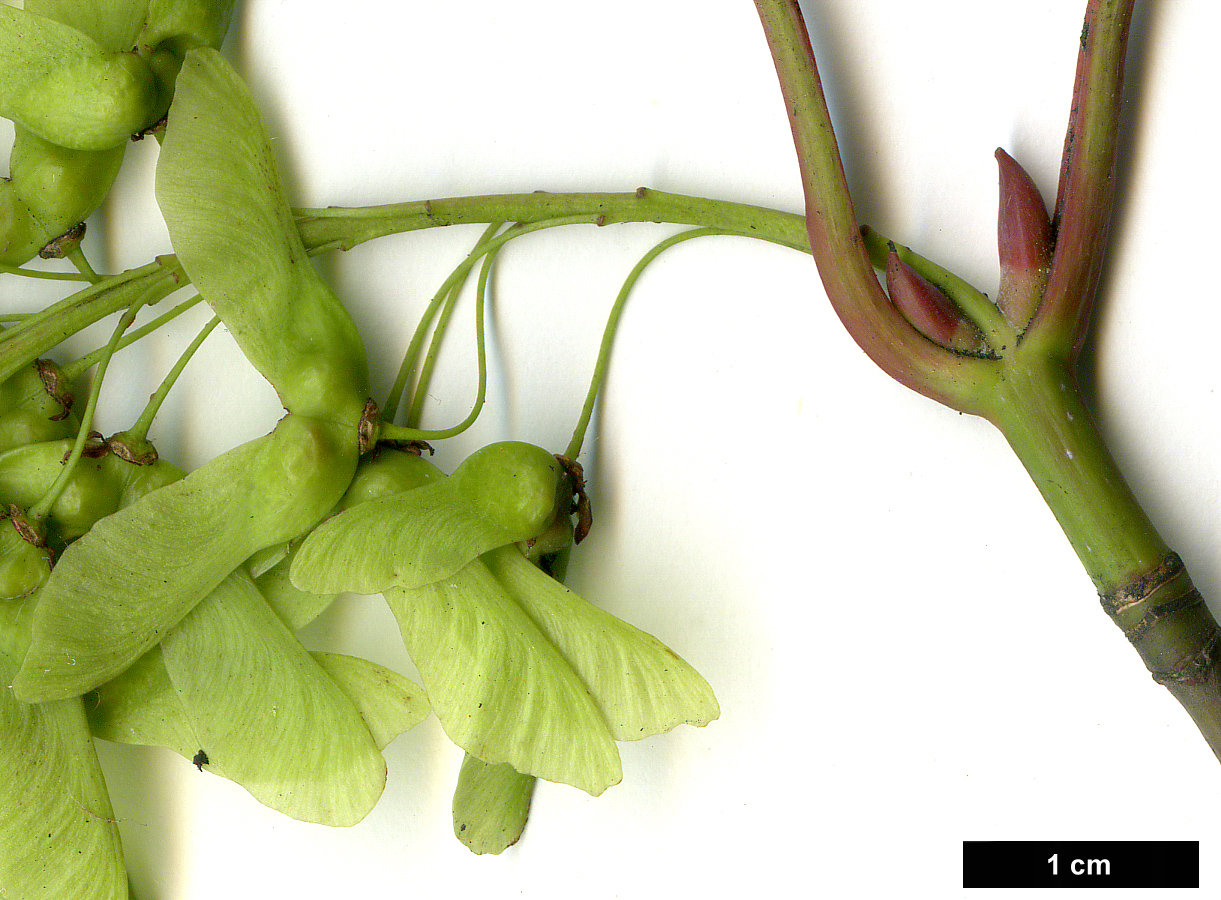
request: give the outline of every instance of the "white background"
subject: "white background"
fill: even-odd
[[[474,857],[452,837],[448,802],[461,757],[432,718],[388,747],[389,779],[381,805],[358,827],[340,830],[292,822],[169,752],[100,744],[138,900],[291,897],[772,897],[991,896],[960,889],[961,841],[971,839],[1201,840],[1204,890],[1217,890],[1219,765],[1190,722],[1099,609],[1091,584],[1028,479],[992,428],[909,393],[873,368],[834,319],[808,257],[768,245],[716,238],[673,249],[645,274],[624,318],[594,440],[586,454],[598,524],[575,556],[569,583],[582,594],[664,640],[710,679],[724,710],[717,723],[622,746],[625,781],[599,798],[540,783],[523,841],[499,857]],[[632,190],[640,185],[801,211],[802,203],[787,123],[754,7],[746,0],[621,0],[617,3],[245,0],[226,48],[261,101],[297,206],[354,205],[507,191]],[[1221,597],[1217,510],[1221,492],[1221,375],[1209,335],[1221,331],[1212,235],[1219,195],[1213,143],[1220,7],[1204,0],[1139,4],[1113,246],[1086,373],[1103,433],[1164,537],[1181,553],[1206,597]],[[820,0],[806,7],[860,218],[994,293],[997,145],[1024,163],[1049,200],[1054,194],[1084,2]],[[517,437],[560,450],[569,440],[610,300],[635,259],[673,227],[619,226],[525,238],[503,254],[495,289],[493,391],[478,426],[437,453],[447,468],[487,441]],[[454,229],[385,239],[322,263],[368,338],[377,394],[384,395],[418,312],[479,231]],[[272,394],[219,330],[205,343],[152,434],[165,456],[190,466],[270,429],[280,414]],[[151,197],[156,144],[132,145],[116,194],[91,225],[88,252],[99,270],[136,266],[171,248]],[[306,632],[310,645],[363,655],[414,675],[389,614],[372,599],[349,598]],[[125,427],[199,323],[118,359],[103,396],[102,431]],[[431,395],[426,424],[441,427],[464,417],[475,388],[467,301]],[[37,289],[4,280],[1,301],[37,304]],[[78,353],[105,340],[109,323],[70,345]]]

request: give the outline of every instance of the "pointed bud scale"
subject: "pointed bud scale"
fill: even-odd
[[[886,285],[892,303],[916,330],[939,345],[961,352],[977,354],[986,351],[986,345],[980,332],[942,292],[899,258],[898,254],[892,249],[888,256],[886,268]]]
[[[1030,321],[1041,299],[1051,264],[1053,240],[1051,223],[1042,198],[1033,181],[1025,170],[1003,150],[998,148],[995,155],[999,166],[1000,201],[998,223],[998,244],[1001,275],[997,305],[1013,327],[1023,330]]]

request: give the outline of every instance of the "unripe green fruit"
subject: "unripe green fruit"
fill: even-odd
[[[0,179],[0,263],[12,265],[21,265],[36,255],[45,242],[40,242],[37,235],[39,230],[30,210],[18,194],[12,181]]]
[[[92,459],[82,458],[78,463],[67,486],[51,508],[50,517],[59,539],[65,543],[74,540],[84,534],[100,519],[115,512],[119,508],[122,485],[114,476],[105,459]]]
[[[149,0],[24,0],[23,10],[42,19],[48,19],[68,26],[76,32],[89,38],[104,50],[129,50],[139,44],[139,34],[144,29]]]
[[[148,60],[153,73],[157,88],[157,99],[155,105],[158,114],[153,124],[160,120],[167,113],[173,98],[175,83],[183,62],[182,56],[160,48],[154,52]]]
[[[52,143],[76,150],[105,150],[117,147],[157,119],[157,88],[151,67],[133,52],[101,54],[58,69],[31,85],[11,106],[11,116],[16,122]]]
[[[0,415],[0,453],[20,446],[57,440],[69,436],[71,430],[66,427],[67,420],[54,421],[38,411],[25,408],[17,408]]]
[[[249,517],[260,521],[263,528],[271,535],[261,546],[267,546],[281,539],[281,532],[297,533],[311,525],[331,510],[354,475],[356,459],[355,435],[350,443],[342,439],[338,430],[325,422],[307,417],[290,415],[281,419],[270,438],[267,452],[261,461],[262,467],[257,474],[265,488],[261,496],[251,496]]]
[[[229,25],[235,3],[234,0],[150,0],[147,28],[141,38],[146,45],[153,47],[165,46],[181,56],[191,49],[204,46],[219,48]]]
[[[0,453],[21,445],[55,440],[76,435],[79,424],[66,408],[72,399],[60,368],[47,360],[41,360],[20,369],[0,384]],[[48,391],[48,384],[61,395],[58,399]]]
[[[0,413],[25,405],[29,398],[45,392],[39,369],[36,363],[25,366],[6,379],[0,382]]]
[[[518,543],[518,548],[529,561],[558,582],[564,580],[574,540],[574,529],[571,517],[566,515],[557,515],[546,530],[535,539]]]
[[[347,509],[372,500],[413,489],[444,478],[444,473],[429,461],[416,454],[394,450],[381,450],[375,458],[362,462],[340,504],[340,509]]]
[[[0,601],[26,596],[38,588],[50,574],[50,551],[44,547],[36,547],[24,540],[17,530],[12,519],[7,517],[0,520]]]
[[[354,331],[341,327],[329,331],[319,330],[317,335],[301,335],[297,329],[286,328],[276,336],[285,349],[283,357],[289,363],[284,367],[285,375],[275,387],[286,409],[291,412],[353,425],[360,422],[369,394],[369,388],[364,349]],[[314,311],[302,300],[295,315],[305,318],[313,315]]]
[[[135,465],[113,456],[106,457],[122,486],[119,504],[120,508],[128,506],[147,494],[180,480],[187,475],[184,470],[160,458],[150,465]]]
[[[9,164],[13,186],[40,227],[38,237],[44,244],[88,218],[105,198],[119,170],[125,150],[125,143],[104,151],[72,150],[47,141],[27,129],[18,127]]]
[[[454,472],[452,477],[461,483],[462,492],[474,502],[488,518],[507,530],[534,535],[540,534],[551,522],[561,505],[560,487],[563,473],[555,457],[541,447],[521,442],[501,442],[486,446],[468,457]]]
[[[79,461],[68,483],[48,513],[50,538],[55,542],[68,542],[87,532],[95,522],[118,509],[122,486],[105,459],[85,459]],[[65,456],[70,452],[72,441],[65,439],[14,448],[0,455],[0,497],[7,503],[14,503],[23,508],[30,507],[39,501],[60,473]]]
[[[320,524],[302,541],[289,574],[296,588],[315,593],[346,591],[369,594],[382,592],[392,587],[417,588],[446,579],[488,551],[541,537],[553,523],[565,497],[560,485],[568,483],[557,460],[540,447],[508,441],[487,446],[468,457],[449,478],[442,478],[429,461],[405,454],[369,464],[367,472],[345,496],[342,511]]]

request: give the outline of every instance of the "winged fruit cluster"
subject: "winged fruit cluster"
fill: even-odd
[[[99,362],[87,407],[78,419],[56,368],[29,355],[53,345],[36,316],[0,338],[0,469],[0,785],[0,894],[29,897],[128,896],[120,840],[91,738],[167,747],[293,818],[332,825],[354,825],[376,804],[385,783],[385,744],[435,711],[448,736],[467,753],[454,801],[455,831],[476,852],[498,852],[518,839],[536,776],[599,794],[622,778],[616,743],[714,719],[720,710],[705,680],[660,642],[593,606],[557,582],[573,539],[580,467],[529,443],[496,443],[471,455],[449,476],[386,434],[399,434],[369,398],[369,372],[362,340],[343,304],[312,267],[277,173],[269,137],[248,89],[218,51],[232,2],[30,3],[22,11],[0,7],[0,68],[7,73],[0,111],[19,124],[11,180],[5,182],[4,261],[18,264],[79,223],[103,197],[128,139],[164,117],[156,194],[176,253],[129,277],[102,281],[79,296],[125,315],[107,348],[67,365],[73,376]],[[107,441],[88,432],[104,367],[138,311],[189,280],[255,367],[274,386],[287,412],[274,429],[188,473],[159,458],[148,443],[146,420]],[[385,596],[425,687],[363,659],[306,650],[294,635],[344,590]],[[59,166],[55,192],[38,187],[51,166]]]

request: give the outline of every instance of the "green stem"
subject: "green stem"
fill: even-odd
[[[808,38],[796,0],[756,0],[790,115],[805,186],[811,246],[827,291],[850,332],[877,363],[901,382],[960,409],[985,415],[1003,432],[1034,481],[1100,592],[1103,606],[1135,648],[1154,677],[1182,703],[1220,759],[1221,746],[1221,632],[1179,560],[1153,528],[1098,434],[1074,378],[1105,247],[1113,187],[1123,67],[1133,0],[1088,0],[1057,207],[1056,245],[1046,290],[1027,332],[1001,358],[955,372],[940,369],[885,321],[872,283],[860,275],[861,248]]]
[[[1160,537],[1134,497],[1095,428],[1075,382],[1076,364],[1088,323],[1105,247],[1113,192],[1122,78],[1133,0],[1090,0],[1087,9],[1058,199],[1056,244],[1049,281],[1034,319],[1006,364],[990,415],[1021,459],[1099,590],[1103,608],[1128,638],[1157,682],[1164,685],[1187,710],[1218,758],[1221,752],[1221,631],[1180,561]]]
[[[419,354],[431,323],[445,300],[455,288],[459,290],[465,284],[474,263],[478,259],[483,248],[503,225],[503,221],[498,220],[489,224],[467,257],[452,271],[435,294],[418,323],[406,351],[390,393],[382,408],[384,421],[388,422],[392,420],[401,404],[403,395],[414,371]]]
[[[510,229],[494,237],[489,237],[500,225],[495,222],[484,232],[484,236],[467,257],[443,283],[418,326],[395,382],[391,395],[383,409],[383,416],[392,416],[398,405],[398,400],[414,366],[426,330],[425,323],[430,320],[453,288],[466,280],[475,261],[484,255],[497,252],[508,241],[521,236],[548,228],[576,224],[595,224],[586,216],[574,216],[563,219],[547,220],[516,225]],[[417,386],[416,393],[421,391]]]
[[[197,294],[138,328],[124,333],[116,349],[121,350],[156,330],[183,313],[197,305],[203,298]],[[66,382],[71,383],[100,361],[109,351],[108,345],[99,348],[61,367]]]
[[[1070,367],[1057,361],[1039,358],[1011,366],[997,391],[992,418],[1030,475],[1100,593],[1109,593],[1139,578],[1159,564],[1171,552],[1145,514],[1119,470],[1094,423]]]
[[[1098,433],[1074,378],[1070,361],[1040,360],[1034,364],[1012,365],[998,392],[992,418],[1026,468],[1096,586],[1105,611],[1128,638],[1157,682],[1164,685],[1189,713],[1216,755],[1221,756],[1221,631],[1177,556],[1165,543],[1140,506]]]
[[[1048,283],[1033,321],[1004,365],[989,414],[1021,459],[1097,587],[1105,610],[1133,644],[1157,682],[1165,685],[1190,713],[1215,753],[1221,758],[1221,632],[1177,556],[1168,548],[1136,500],[1098,434],[1076,384],[1075,374],[1105,248],[1113,192],[1121,86],[1133,0],[1090,0],[1086,12],[1058,199],[1056,244]]]
[[[65,254],[77,269],[82,276],[91,283],[95,284],[103,279],[99,276],[89,263],[78,242],[69,250]]]
[[[678,244],[694,238],[716,235],[736,234],[717,228],[702,228],[678,233],[660,242],[648,251],[635,265],[625,280],[613,304],[604,329],[594,370],[583,406],[571,439],[564,455],[575,460],[580,452],[598,394],[603,383],[609,363],[615,334],[628,297],[645,268],[664,251]]]
[[[485,232],[479,243],[461,266],[461,277],[454,280],[433,331],[432,339],[417,381],[407,421],[409,427],[418,427],[422,417],[424,402],[446,330],[475,260],[483,253],[483,258],[476,291],[475,322],[479,387],[473,416],[477,416],[484,400],[486,385],[486,363],[483,320],[488,279],[493,261],[503,245],[485,253],[483,247],[500,228],[500,223],[493,223]],[[475,419],[469,418],[443,436],[452,436],[464,431]]]
[[[154,303],[167,296],[188,280],[174,256],[165,256],[142,267],[107,278],[52,305],[0,334],[0,382],[37,359],[70,336],[111,314],[132,306]]]
[[[487,379],[486,352],[484,317],[488,279],[497,251],[493,251],[484,257],[477,285],[475,315],[478,382],[476,399],[469,414],[463,421],[447,429],[435,430],[423,430],[416,427],[419,417],[415,413],[413,404],[413,419],[409,419],[409,427],[405,428],[388,423],[382,422],[379,438],[411,442],[440,440],[458,435],[468,429],[477,419],[485,402]],[[422,397],[424,392],[422,386],[426,384],[429,371],[421,375],[421,389],[417,391],[417,397]],[[444,327],[439,323],[438,329]]]
[[[297,211],[301,233],[311,254],[337,249],[348,249],[379,236],[448,225],[506,222],[564,224],[571,221],[604,225],[632,222],[649,222],[718,227],[747,236],[756,236],[808,253],[809,245],[803,216],[762,207],[667,193],[643,188],[633,193],[539,193],[451,198],[355,209],[335,208]],[[189,281],[171,254],[138,269],[110,276],[35,314],[23,318],[0,336],[0,381],[32,362],[74,333],[129,305],[134,291],[147,290],[149,304]],[[37,273],[26,269],[20,273],[35,277],[80,280],[82,276],[64,273]],[[398,407],[388,402],[384,410]]]
[[[312,253],[335,249],[346,250],[378,237],[428,228],[464,224],[490,224],[468,257],[460,264],[436,293],[412,339],[386,403],[381,407],[388,423],[398,409],[433,316],[455,283],[465,280],[478,257],[499,248],[510,239],[545,228],[569,224],[608,224],[643,222],[702,225],[808,252],[808,237],[803,216],[767,208],[673,194],[642,188],[633,193],[597,193],[492,195],[413,202],[366,208],[331,208],[295,211],[303,240]],[[518,222],[517,227],[493,239],[502,222]]]
[[[477,419],[485,402],[487,381],[485,320],[486,297],[488,281],[498,250],[494,250],[485,256],[482,263],[476,289],[475,320],[478,383],[476,398],[466,418],[455,426],[440,430],[422,431],[422,440],[439,440],[455,436],[467,430]],[[416,403],[421,402],[431,373],[431,366],[426,364],[420,379],[420,388],[417,392]],[[410,425],[419,425],[420,414],[413,404],[412,418],[408,420]],[[438,331],[445,327],[439,322]]]
[[[90,281],[89,277],[78,272],[54,272],[35,270],[9,264],[0,263],[0,273],[10,274],[37,279],[75,281]]]
[[[165,377],[134,424],[126,431],[129,438],[142,441],[146,440],[148,432],[155,417],[168,394],[190,360],[203,342],[220,322],[220,318],[214,317],[202,328]]]
[[[803,216],[762,207],[668,193],[640,187],[635,193],[543,193],[491,195],[419,201],[374,207],[294,210],[306,246],[318,250],[347,250],[363,242],[386,235],[441,226],[503,222],[533,223],[549,220],[573,220],[605,225],[634,222],[666,223],[720,228],[750,236],[761,236],[795,249],[808,251],[809,245]]]
[[[436,433],[421,429],[399,425],[384,419],[379,423],[376,438],[380,441],[393,441],[407,443],[417,443],[440,439]]]
[[[1026,332],[1026,339],[1052,343],[1070,341],[1074,355],[1079,352],[1085,337],[1105,254],[1114,192],[1124,70],[1134,0],[1089,0],[1085,17],[1053,221],[1055,245],[1051,269],[1042,300]]]
[[[131,324],[142,305],[138,299],[127,310],[118,322],[108,345],[108,353],[100,360],[90,391],[77,436],[69,455],[56,479],[43,497],[28,510],[29,518],[36,522],[46,517],[69,483],[81,456],[90,431],[99,394],[111,356],[118,345],[123,333]]]
[[[861,349],[886,373],[911,389],[963,412],[979,412],[981,398],[993,385],[997,371],[991,360],[964,356],[937,345],[912,328],[890,302],[874,274],[861,237],[810,42],[797,0],[754,0],[774,62],[790,123],[805,197],[809,242],[826,294],[841,321]]]
[[[465,284],[465,278],[452,285],[439,309],[437,317],[419,373],[405,422],[410,427],[417,427],[422,417],[424,402],[427,395],[427,386],[430,382],[437,361],[444,336],[457,305],[458,298]]]

